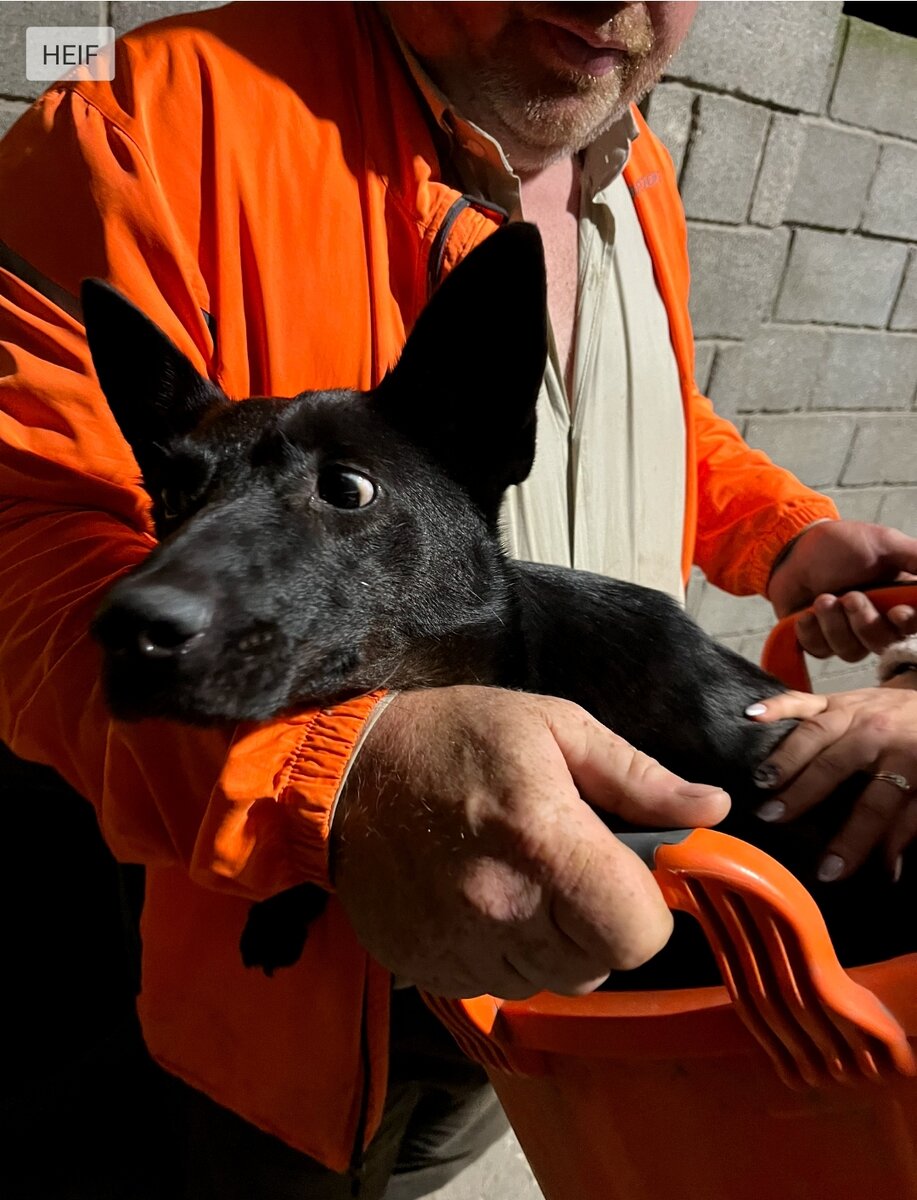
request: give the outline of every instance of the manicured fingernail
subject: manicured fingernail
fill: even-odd
[[[779,780],[779,771],[775,766],[765,763],[757,768],[753,774],[753,780],[756,786],[763,789],[769,789],[775,787]]]
[[[764,715],[767,711],[766,705],[762,703],[755,703],[748,706],[744,711],[746,716],[753,717]]]
[[[835,854],[827,854],[823,859],[817,871],[817,878],[822,882],[831,882],[836,880],[841,876],[845,869],[846,865],[844,860],[839,856]]]
[[[755,811],[758,817],[766,822],[774,822],[780,820],[785,814],[786,810],[786,806],[784,802],[780,800],[769,800],[762,805]]]
[[[896,859],[894,865],[892,875],[893,882],[896,883],[900,880],[903,868],[903,856],[899,855]]]

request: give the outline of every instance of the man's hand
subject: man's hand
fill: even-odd
[[[849,521],[823,521],[804,531],[772,574],[766,592],[779,618],[810,605],[813,611],[800,618],[796,632],[802,648],[819,659],[836,655],[845,661],[857,662],[871,652],[878,653],[908,633],[917,632],[917,612],[908,605],[897,606],[883,617],[861,592],[853,592],[840,598],[833,593],[917,577],[917,539],[880,525]]]
[[[356,760],[339,805],[332,832],[336,891],[363,945],[387,968],[429,991],[452,997],[490,992],[506,998],[523,998],[545,989],[576,995],[592,991],[613,969],[630,969],[646,961],[668,940],[673,921],[656,884],[645,865],[610,832],[585,802],[641,825],[673,827],[715,824],[728,811],[728,797],[715,787],[689,785],[625,743],[577,706],[557,699],[481,687],[454,687],[404,693],[393,701],[373,727]]]

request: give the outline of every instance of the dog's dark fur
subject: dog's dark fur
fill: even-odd
[[[791,726],[759,726],[742,715],[747,704],[782,691],[776,680],[707,637],[674,602],[657,592],[582,572],[508,561],[500,547],[496,521],[503,492],[529,474],[535,447],[535,403],[546,355],[544,265],[535,228],[516,224],[497,233],[453,270],[417,322],[398,364],[374,392],[320,391],[232,404],[139,312],[103,283],[84,284],[83,300],[88,338],[100,383],[143,474],[162,545],[111,590],[93,628],[105,651],[105,685],[113,712],[126,720],[158,715],[196,723],[263,720],[308,705],[326,705],[381,687],[404,688],[476,683],[522,689],[575,700],[621,736],[689,779],[721,784],[735,801],[724,828],[773,852],[813,888],[845,962],[867,961],[911,949],[905,884],[894,889],[877,863],[846,884],[817,885],[813,867],[850,803],[825,804],[814,819],[783,827],[767,826],[751,814],[762,798],[750,775]],[[247,959],[270,969],[296,959],[315,892],[296,889],[255,908],[242,945]],[[681,932],[667,954],[626,981],[635,986],[706,980],[708,968],[701,949]]]

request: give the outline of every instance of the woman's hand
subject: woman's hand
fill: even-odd
[[[876,846],[882,845],[886,860],[896,879],[901,870],[901,854],[917,834],[917,694],[912,673],[885,686],[827,695],[788,692],[751,706],[745,714],[763,723],[793,717],[802,721],[755,773],[758,786],[779,793],[760,807],[757,814],[766,821],[791,821],[828,798],[846,779],[859,772],[870,776],[847,822],[830,844],[817,872],[823,882],[844,878],[860,867]]]

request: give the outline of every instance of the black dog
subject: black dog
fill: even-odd
[[[818,885],[813,871],[828,839],[849,811],[849,802],[826,805],[813,818],[774,828],[752,816],[762,797],[750,775],[792,725],[760,726],[742,716],[747,704],[782,691],[779,682],[707,637],[670,599],[657,592],[582,572],[508,561],[500,547],[496,521],[503,492],[529,474],[535,450],[535,404],[546,356],[544,267],[538,231],[520,223],[497,232],[457,266],[423,311],[395,369],[369,394],[338,390],[231,403],[135,308],[105,284],[87,282],[82,293],[88,338],[101,386],[142,471],[162,545],[111,590],[93,627],[105,651],[105,684],[112,711],[125,720],[159,715],[196,723],[265,719],[307,705],[326,705],[384,686],[401,689],[476,682],[573,699],[629,741],[688,779],[721,784],[735,801],[724,829],[759,844],[796,872],[818,898],[844,961],[852,965],[912,949],[905,884],[895,889],[877,862],[842,884]],[[303,887],[254,907],[242,944],[245,960],[271,970],[298,957],[317,891]],[[701,942],[682,932],[653,964],[630,975],[624,986],[713,981]],[[475,352],[451,353],[458,329],[473,333]]]

